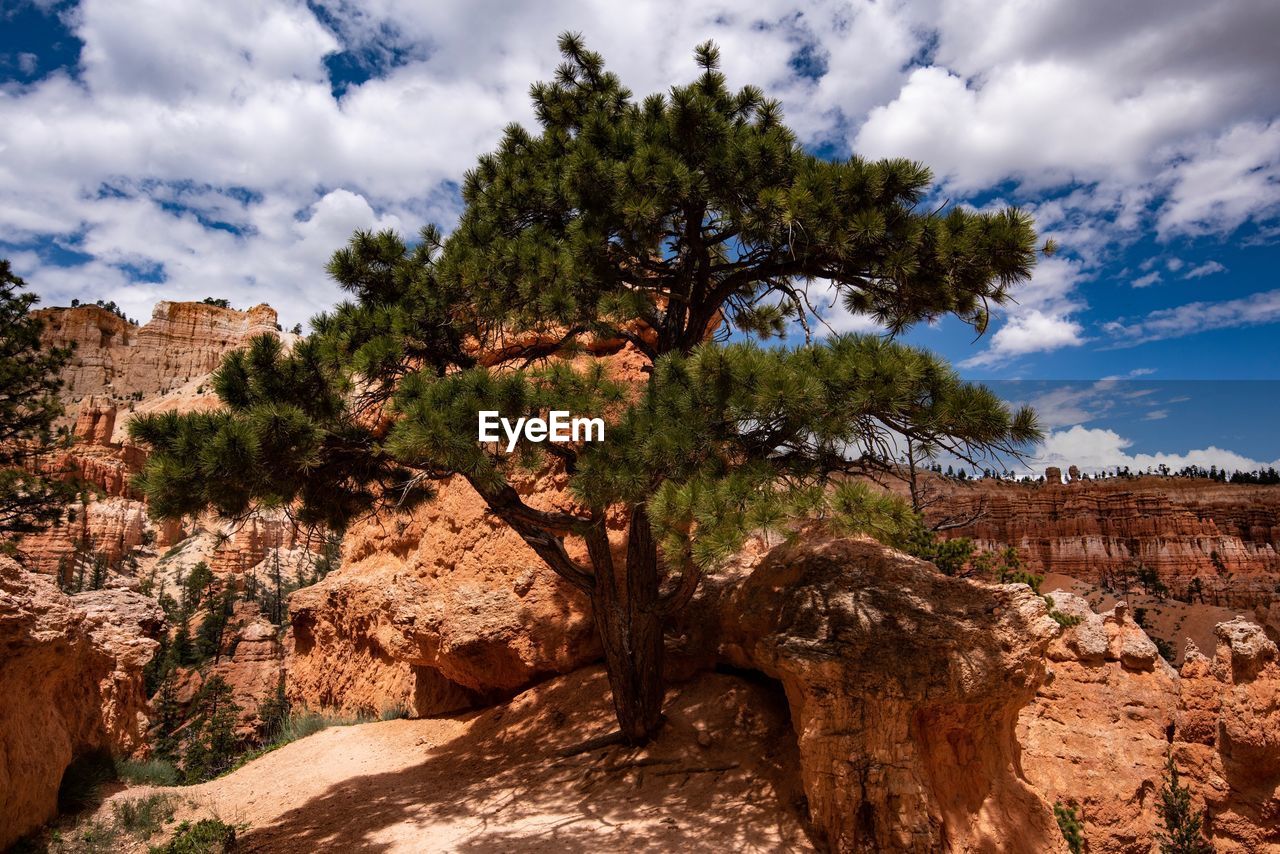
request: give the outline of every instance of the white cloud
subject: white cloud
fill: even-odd
[[[1249,123],[1234,126],[1219,136],[1207,139],[1177,152],[1160,179],[1169,185],[1168,200],[1161,208],[1157,224],[1158,233],[1164,238],[1180,235],[1224,234],[1250,221],[1259,221],[1280,211],[1280,121],[1267,124]]]
[[[1175,471],[1191,465],[1207,468],[1214,465],[1220,469],[1249,471],[1270,467],[1280,467],[1280,461],[1259,461],[1235,452],[1214,446],[1177,453],[1131,453],[1132,441],[1109,429],[1089,428],[1077,425],[1065,430],[1053,431],[1048,435],[1031,463],[1033,467],[1056,466],[1064,469],[1073,464],[1088,472],[1127,466],[1134,471],[1165,465]]]
[[[1236,299],[1213,302],[1201,301],[1152,312],[1145,317],[1134,321],[1119,320],[1107,323],[1103,328],[1115,341],[1117,346],[1132,346],[1151,341],[1180,337],[1203,331],[1256,325],[1280,321],[1280,288]]]
[[[1084,343],[1083,328],[1080,324],[1066,317],[1046,314],[1036,310],[1012,316],[993,336],[991,343],[987,350],[963,362],[962,365],[972,367],[992,365],[1010,358],[1031,353],[1052,351],[1063,347],[1078,346]]]
[[[1144,288],[1156,284],[1162,280],[1162,274],[1158,271],[1153,271],[1132,281],[1131,286],[1135,288]]]
[[[93,259],[68,269],[26,255],[27,278],[53,300],[114,295],[137,314],[156,296],[225,295],[237,301],[268,299],[292,322],[326,306],[336,293],[322,274],[322,261],[351,228],[391,224],[411,233],[429,219],[450,227],[457,213],[455,182],[512,120],[532,124],[527,86],[555,71],[557,33],[577,29],[639,95],[692,77],[691,48],[708,37],[718,40],[730,84],[756,83],[783,101],[788,121],[806,143],[848,145],[862,153],[920,157],[936,169],[947,195],[985,189],[1005,180],[1068,192],[1032,206],[1040,230],[1060,240],[1070,256],[1047,259],[1002,315],[979,365],[1082,343],[1082,289],[1108,251],[1157,220],[1163,237],[1223,232],[1277,213],[1276,158],[1280,96],[1280,62],[1269,37],[1280,25],[1280,6],[1270,0],[1209,4],[1183,0],[992,3],[985,0],[934,0],[911,4],[842,0],[683,3],[555,0],[540,4],[343,0],[325,5],[325,21],[299,0],[228,0],[220,4],[84,0],[68,16],[84,46],[80,76],[54,74],[31,86],[0,88],[0,241],[16,249],[53,238]],[[334,98],[324,57],[345,46],[398,65]],[[129,283],[123,264],[163,270],[164,284]],[[833,313],[829,321],[842,329],[873,329],[870,319]],[[824,75],[799,73],[800,52]],[[241,234],[208,227],[211,221],[231,223]]]
[[[1211,260],[1194,267],[1183,276],[1184,279],[1194,279],[1228,271],[1226,266],[1215,260]]]

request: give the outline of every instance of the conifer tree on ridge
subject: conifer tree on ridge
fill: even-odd
[[[643,742],[661,723],[663,622],[693,596],[704,570],[733,552],[753,529],[782,525],[793,515],[866,499],[848,481],[830,490],[832,477],[889,465],[896,436],[965,456],[1016,451],[1041,435],[1030,410],[1011,411],[988,389],[961,381],[944,361],[891,339],[914,324],[953,315],[983,332],[991,309],[1030,275],[1038,251],[1030,218],[1019,211],[924,210],[930,172],[910,160],[824,160],[805,152],[783,122],[780,106],[756,88],[728,89],[714,43],[700,45],[694,82],[638,101],[577,35],[566,34],[555,80],[531,87],[539,131],[510,125],[498,147],[465,176],[461,222],[447,239],[430,227],[413,247],[394,234],[357,232],[327,268],[352,298],[314,321],[314,333],[287,352],[269,336],[228,357],[214,379],[225,410],[211,413],[146,415],[131,422],[133,435],[154,449],[139,482],[160,517],[214,510],[235,517],[263,506],[290,506],[300,520],[339,529],[365,513],[407,509],[432,498],[439,481],[460,475],[554,572],[591,597],[623,739]],[[605,442],[556,445],[521,441],[512,453],[477,442],[477,411],[496,410],[512,420],[552,408],[608,417]],[[817,320],[808,287],[829,281],[847,309],[873,315],[890,335],[809,337]],[[573,508],[546,511],[527,504],[512,479],[549,462],[564,468],[575,500]],[[638,390],[616,383],[600,363],[579,356],[601,341],[627,341],[645,358],[647,382]],[[625,518],[625,551],[611,549],[605,512]],[[803,335],[804,345],[763,346],[755,341]]]

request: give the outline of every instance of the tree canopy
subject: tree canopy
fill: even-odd
[[[38,462],[57,440],[52,426],[63,410],[57,394],[61,386],[60,372],[71,355],[68,348],[44,347],[40,337],[43,324],[30,311],[40,298],[25,290],[25,282],[13,273],[8,261],[0,258],[0,535],[15,536],[40,530],[59,518],[72,489],[62,480],[41,475]]]
[[[691,83],[639,100],[571,33],[559,41],[564,60],[552,81],[531,87],[539,129],[510,125],[496,151],[483,156],[462,182],[464,213],[449,237],[429,227],[412,246],[397,234],[357,232],[327,268],[351,298],[313,321],[314,333],[287,352],[269,337],[228,358],[214,377],[222,412],[139,416],[130,429],[154,450],[139,481],[157,514],[170,517],[205,509],[238,516],[261,506],[288,506],[303,519],[340,528],[364,513],[409,508],[434,496],[434,483],[459,475],[549,566],[592,598],[624,737],[643,740],[660,722],[662,617],[687,601],[704,570],[737,548],[752,529],[783,528],[794,515],[822,515],[861,496],[831,479],[891,465],[901,437],[968,457],[1016,451],[1040,436],[1031,411],[1011,412],[990,389],[962,381],[943,360],[893,339],[914,324],[953,315],[983,332],[992,306],[1005,303],[1036,262],[1036,235],[1021,211],[924,208],[931,174],[910,160],[824,160],[805,151],[782,121],[781,107],[755,87],[729,90],[711,42],[696,49],[699,72]],[[607,418],[603,442],[483,444],[477,440],[477,412],[492,409],[513,420],[553,408]],[[818,336],[813,288],[834,289],[846,308],[874,316],[886,336]],[[513,484],[522,472],[548,465],[564,467],[576,502],[571,509],[548,511],[528,506]],[[644,382],[623,382],[595,355],[612,342],[628,343],[645,361]],[[625,560],[614,557],[605,526],[606,510],[627,519]]]

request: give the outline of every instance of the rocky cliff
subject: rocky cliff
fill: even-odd
[[[54,815],[62,775],[74,758],[99,751],[125,756],[143,747],[147,726],[147,703],[142,672],[159,644],[153,639],[163,627],[164,615],[153,600],[125,590],[99,590],[68,597],[48,577],[24,570],[8,558],[0,557],[0,849]]]
[[[972,522],[946,531],[947,536],[971,536],[982,548],[997,549],[1013,545],[1028,568],[1038,573],[1054,572],[1091,582],[1115,581],[1141,564],[1154,570],[1175,594],[1186,596],[1196,578],[1204,601],[1236,607],[1251,607],[1270,602],[1280,583],[1280,487],[1217,483],[1206,479],[1144,477],[1132,479],[1079,480],[1068,483],[1014,483],[986,480],[967,483],[937,479],[938,488],[943,499],[926,514],[933,520],[974,518]]]
[[[76,555],[102,556],[114,566],[130,555],[146,560],[145,548],[168,549],[193,532],[191,526],[152,523],[130,479],[145,463],[145,452],[127,442],[128,421],[135,412],[205,410],[217,406],[210,375],[225,355],[261,333],[279,336],[289,345],[295,338],[278,330],[276,311],[264,304],[242,311],[201,303],[158,302],[148,323],[139,327],[98,306],[41,309],[35,313],[44,323],[43,341],[51,346],[74,346],[73,358],[63,374],[64,425],[72,430],[74,445],[55,453],[43,463],[46,471],[80,479],[89,487],[79,505],[70,507],[62,523],[43,533],[23,539],[24,562],[31,567],[52,574]],[[298,532],[270,518],[236,527],[215,553],[215,570],[243,570],[262,560],[269,548],[293,547]]]
[[[35,312],[45,325],[44,340],[51,345],[76,347],[70,364],[64,372],[63,400],[69,404],[67,418],[78,419],[82,403],[99,408],[112,402],[119,406],[176,392],[195,382],[198,390],[194,396],[204,399],[209,389],[199,389],[199,381],[215,369],[224,355],[259,334],[279,334],[276,312],[268,305],[258,305],[244,312],[202,303],[164,301],[156,304],[150,321],[139,327],[100,307],[50,308]],[[109,431],[98,426],[99,439],[112,435],[118,440],[123,437],[123,423],[112,423]]]
[[[443,485],[436,500],[404,518],[362,524],[346,536],[343,569],[290,597],[293,649],[288,663],[291,699],[304,705],[336,707],[349,712],[376,712],[402,706],[420,715],[437,714],[480,701],[510,695],[546,675],[569,672],[598,656],[599,650],[587,600],[545,566],[513,530],[486,512],[482,501],[465,482],[458,478]],[[548,508],[563,500],[563,482],[545,476],[522,486],[536,506]]]

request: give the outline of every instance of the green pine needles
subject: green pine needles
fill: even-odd
[[[130,429],[153,450],[139,483],[161,517],[213,510],[236,517],[266,506],[287,506],[301,520],[340,529],[364,514],[404,510],[431,499],[442,480],[460,477],[555,572],[592,598],[624,739],[642,742],[661,722],[662,621],[690,599],[703,572],[733,552],[753,530],[784,530],[796,516],[819,517],[896,542],[913,536],[913,520],[849,479],[892,466],[901,440],[969,459],[1018,452],[1041,436],[1031,411],[1011,412],[990,390],[963,381],[938,357],[891,339],[913,325],[953,314],[982,333],[990,315],[1030,273],[1038,254],[1029,216],[1013,209],[982,212],[924,206],[931,178],[925,166],[905,160],[824,160],[805,152],[782,120],[781,106],[756,88],[728,89],[713,44],[699,46],[693,82],[638,101],[576,35],[564,35],[555,79],[531,87],[538,128],[508,127],[497,150],[482,157],[463,180],[464,213],[451,236],[427,228],[412,247],[396,234],[357,232],[327,267],[351,299],[313,321],[314,333],[289,351],[267,337],[227,359],[214,380],[225,409],[211,414],[139,416]],[[477,413],[487,409],[513,421],[554,408],[608,421],[603,442],[480,444]],[[834,287],[846,308],[875,316],[891,336],[832,336],[817,342],[809,289],[820,281]],[[576,505],[553,511],[529,506],[515,486],[524,473],[551,466],[566,472]],[[621,382],[593,355],[627,342],[643,362],[643,382]],[[625,520],[625,554],[611,544],[605,516]]]

